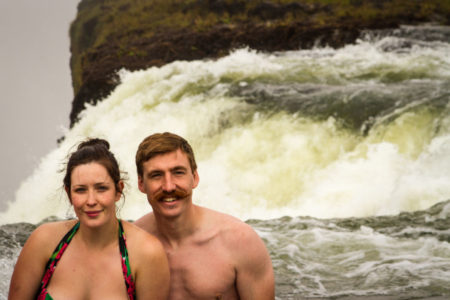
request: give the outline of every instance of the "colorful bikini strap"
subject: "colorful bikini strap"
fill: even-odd
[[[56,266],[73,237],[79,228],[80,224],[81,223],[77,222],[70,231],[68,231],[59,244],[58,244],[46,265],[46,271],[41,282],[40,287],[38,291],[38,295],[35,297],[39,300],[43,299],[47,299],[47,295],[48,293],[46,289],[47,285],[48,285],[49,281],[53,274]]]
[[[131,271],[126,244],[126,240],[121,220],[119,220],[119,245],[120,251],[122,258],[122,269],[124,277],[128,295],[130,300],[135,300],[136,298],[135,284],[132,277]]]

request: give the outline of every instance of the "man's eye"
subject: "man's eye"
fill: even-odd
[[[157,174],[152,174],[148,177],[151,179],[156,179],[162,176],[160,175],[162,174],[155,173]]]

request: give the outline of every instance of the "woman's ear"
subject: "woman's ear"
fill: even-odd
[[[117,190],[118,198],[117,196],[116,201],[119,201],[122,195],[124,187],[124,182],[121,180],[120,180],[117,185]]]
[[[64,186],[64,188],[71,204],[72,204],[70,193],[70,188],[66,186]]]

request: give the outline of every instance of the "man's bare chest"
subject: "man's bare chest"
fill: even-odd
[[[237,294],[235,285],[236,275],[235,266],[232,259],[227,251],[217,245],[189,246],[180,247],[178,250],[167,251],[171,272],[171,295],[175,296],[170,299],[237,299]]]

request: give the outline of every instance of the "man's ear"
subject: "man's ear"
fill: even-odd
[[[199,183],[199,179],[200,181],[199,176],[197,171],[198,170],[194,171],[193,175],[194,177],[193,188],[196,188]]]
[[[138,187],[141,192],[146,194],[146,191],[145,190],[142,176],[138,175]]]

